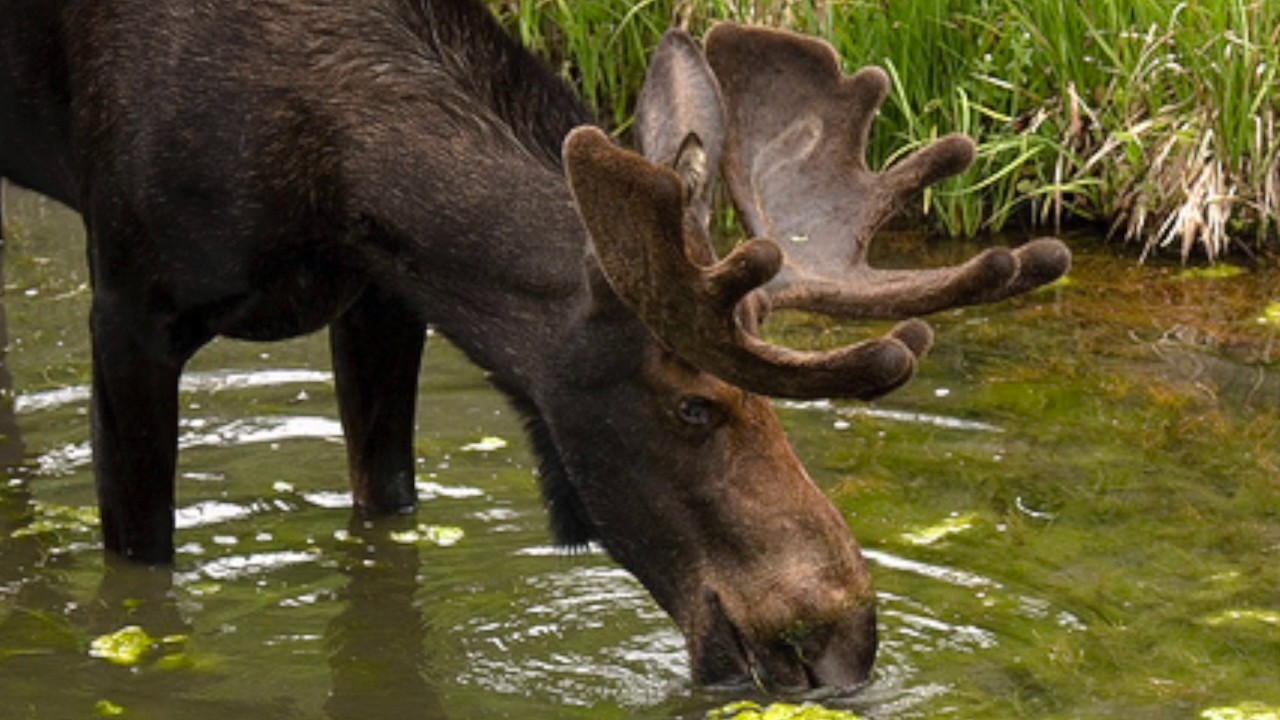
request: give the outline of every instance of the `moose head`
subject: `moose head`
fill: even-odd
[[[590,236],[593,307],[584,324],[616,326],[618,346],[642,348],[627,354],[625,372],[579,369],[599,356],[570,343],[562,366],[581,373],[552,427],[572,480],[576,466],[611,479],[574,486],[593,534],[642,581],[685,631],[698,680],[751,678],[775,688],[852,687],[867,681],[877,645],[874,594],[865,561],[838,512],[818,491],[789,447],[766,398],[878,397],[907,381],[932,342],[931,329],[914,315],[1012,296],[1059,277],[1069,266],[1070,253],[1057,239],[1036,240],[1013,251],[993,248],[957,267],[918,271],[878,270],[866,262],[875,231],[921,188],[970,166],[974,143],[958,134],[940,139],[881,173],[868,170],[864,151],[871,123],[889,88],[886,74],[872,67],[846,78],[833,49],[820,40],[775,30],[720,24],[707,35],[704,52],[681,30],[668,31],[654,57],[638,106],[636,132],[643,155],[621,150],[596,128],[577,128],[566,140],[563,159],[576,202]],[[802,352],[770,343],[759,334],[765,317],[773,308],[793,308],[853,319],[905,319],[883,337],[828,351]],[[712,199],[721,174],[751,237],[720,259],[708,231]],[[625,421],[608,410],[628,407]]]

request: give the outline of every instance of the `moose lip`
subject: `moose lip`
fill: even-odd
[[[824,679],[821,662],[806,661],[799,649],[788,647],[785,652],[757,652],[748,636],[725,610],[717,597],[712,604],[714,612],[719,615],[715,626],[727,632],[732,648],[736,649],[738,669],[731,673],[717,676],[711,668],[704,678],[709,688],[733,691],[748,687],[772,693],[797,696],[803,699],[820,699],[852,695],[864,687],[869,680],[863,679],[851,684],[832,683]]]

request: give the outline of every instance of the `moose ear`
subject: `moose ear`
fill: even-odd
[[[676,171],[684,186],[686,212],[699,227],[707,228],[725,137],[724,111],[719,84],[700,48],[689,34],[679,29],[666,31],[654,54],[638,102],[636,117],[637,140],[640,151],[647,159]]]

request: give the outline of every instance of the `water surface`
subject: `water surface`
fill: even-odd
[[[70,718],[123,713],[139,718],[696,718],[736,697],[693,689],[680,636],[638,583],[599,552],[567,556],[549,547],[530,454],[516,419],[476,369],[439,337],[430,341],[419,398],[419,512],[412,518],[369,524],[353,520],[324,334],[281,344],[217,342],[196,355],[183,382],[177,563],[172,572],[105,565],[96,529],[87,419],[89,296],[79,218],[49,202],[9,188],[2,306],[7,337],[0,436],[0,718]],[[1078,239],[1071,282],[996,307],[955,310],[935,318],[938,346],[911,385],[879,402],[780,403],[779,411],[811,473],[843,512],[868,552],[881,600],[883,648],[871,688],[834,704],[872,718],[1212,718],[1227,708],[1280,706],[1280,375],[1276,326],[1258,321],[1280,296],[1280,270],[1265,266],[1225,279],[1185,277],[1177,267],[1144,266]],[[848,341],[862,330],[799,318],[774,330],[797,344]],[[953,261],[974,248],[904,239],[889,250],[917,264]],[[101,639],[135,625],[155,641],[147,653],[117,665]]]

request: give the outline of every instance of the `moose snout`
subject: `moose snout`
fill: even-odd
[[[804,628],[787,639],[805,674],[804,681],[808,688],[850,691],[865,685],[869,680],[877,649],[876,613],[874,603],[850,609],[843,617],[830,624],[813,628]]]
[[[708,685],[754,685],[769,692],[786,693],[819,690],[842,693],[853,691],[869,682],[877,647],[876,609],[868,589],[852,595],[843,589],[817,589],[803,585],[769,588],[766,595],[748,598],[742,592],[707,590],[705,632],[689,638],[697,678]]]

